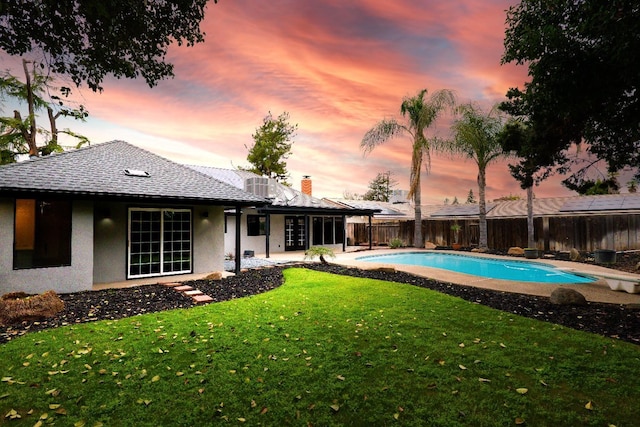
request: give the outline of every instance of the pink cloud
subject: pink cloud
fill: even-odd
[[[504,10],[516,0],[479,1],[396,1],[368,0],[308,2],[235,0],[209,4],[202,27],[206,34],[206,42],[191,48],[171,47],[168,58],[175,66],[176,77],[149,90],[143,81],[108,80],[103,94],[82,93],[93,119],[86,123],[95,142],[113,139],[120,135],[179,161],[224,167],[246,164],[247,149],[253,142],[251,136],[269,110],[275,115],[287,110],[299,129],[288,164],[294,187],[305,173],[313,177],[315,195],[340,196],[346,190],[363,194],[376,173],[391,170],[402,188],[407,188],[412,145],[408,137],[392,139],[364,158],[359,144],[366,131],[383,118],[398,117],[402,97],[415,95],[420,89],[453,88],[462,101],[476,100],[488,105],[502,99],[508,88],[526,81],[526,69],[500,65],[504,27]],[[476,192],[476,171],[472,163],[433,155],[431,173],[423,178],[424,199],[439,203],[446,197],[466,198],[470,187]],[[493,165],[490,171],[488,197],[493,198],[522,191],[510,175],[505,163]],[[540,193],[564,191],[554,180],[541,186]],[[451,118],[446,118],[431,132],[446,136]]]

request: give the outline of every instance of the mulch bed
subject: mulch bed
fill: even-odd
[[[406,273],[363,270],[330,264],[308,263],[304,267],[338,274],[387,280],[423,287],[511,313],[561,325],[575,329],[590,332],[640,345],[640,309],[622,305],[590,302],[583,306],[560,306],[549,303],[549,298],[503,292],[446,283],[419,277]],[[194,305],[191,299],[172,289],[159,285],[146,285],[130,288],[89,291],[59,295],[65,304],[65,309],[52,318],[41,321],[26,321],[12,326],[0,326],[0,344],[27,333],[49,328],[108,319],[116,319],[177,308],[188,308]],[[214,298],[216,302],[262,293],[280,286],[283,282],[282,271],[286,266],[253,269],[219,281],[197,280],[199,281],[184,282]],[[634,272],[640,256],[636,254],[620,255],[615,268],[624,271]]]

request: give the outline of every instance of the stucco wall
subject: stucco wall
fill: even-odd
[[[205,273],[224,270],[224,256],[225,252],[224,243],[224,208],[215,206],[204,206],[195,208],[193,212],[193,230],[194,235],[193,244],[193,273]],[[203,216],[203,212],[207,212],[207,216]]]
[[[93,279],[94,283],[104,283],[117,282],[126,280],[127,244],[127,205],[122,203],[113,203],[111,204],[96,204],[95,208],[94,225],[94,243],[93,247],[94,261]]]
[[[94,262],[94,284],[127,281],[127,249],[128,211],[129,207],[141,207],[119,203],[96,205],[95,227]],[[193,209],[192,219],[193,229],[193,263],[192,268],[194,273],[206,273],[216,271],[222,271],[224,267],[224,211],[222,207],[216,206],[198,206]],[[202,215],[207,211],[207,216]]]
[[[23,291],[29,293],[41,293],[47,290],[52,289],[59,293],[75,292],[92,288],[93,264],[92,250],[93,246],[93,204],[89,202],[82,202],[74,201],[72,205],[72,230],[71,253],[71,266],[13,270],[14,220],[14,199],[0,199],[0,263],[0,294],[17,291]]]

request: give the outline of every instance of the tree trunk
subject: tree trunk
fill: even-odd
[[[488,233],[487,229],[486,208],[485,192],[486,186],[486,172],[484,168],[480,168],[479,173],[477,178],[479,190],[479,240],[478,247],[483,250],[488,248]]]
[[[50,144],[57,146],[58,144],[58,132],[56,124],[57,115],[54,115],[54,113],[51,107],[47,107],[47,109],[51,130],[51,139]]]
[[[528,242],[527,244],[529,248],[535,248],[536,244],[534,236],[533,206],[533,186],[527,187],[527,226]]]
[[[419,168],[417,172],[417,185],[415,189],[414,196],[415,221],[414,234],[414,247],[419,248],[424,247],[424,242],[422,234],[422,226],[421,203],[421,193],[420,172]]]
[[[25,86],[27,93],[27,99],[29,114],[29,120],[30,128],[27,134],[26,141],[29,147],[29,156],[38,156],[38,151],[36,143],[36,135],[37,131],[36,129],[35,110],[33,89],[31,83],[31,77],[27,65],[28,61],[23,58],[23,67],[25,74],[26,81]]]

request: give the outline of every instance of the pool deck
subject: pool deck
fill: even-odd
[[[364,269],[376,269],[382,267],[391,267],[397,270],[440,281],[501,291],[527,294],[546,297],[550,296],[555,288],[564,287],[575,289],[582,293],[588,301],[621,304],[629,304],[640,305],[640,293],[635,294],[611,290],[607,283],[602,279],[592,283],[584,284],[557,284],[524,282],[484,278],[441,269],[427,267],[359,261],[355,258],[374,255],[395,254],[403,252],[426,252],[447,253],[485,258],[526,261],[524,258],[518,258],[468,252],[444,251],[436,251],[412,248],[400,249],[376,248],[372,250],[356,250],[350,247],[347,252],[336,252],[336,257],[326,259],[332,263]],[[543,258],[535,260],[527,260],[551,265],[572,272],[600,277],[608,275],[621,276],[640,281],[640,274],[625,273],[620,271],[599,266],[565,261],[552,260]],[[96,285],[92,286],[94,290],[135,286],[145,284],[176,282],[201,279],[208,274],[190,274],[186,275],[159,277]],[[273,254],[267,259],[276,262],[289,262],[294,263],[304,261],[304,251],[298,251]],[[264,254],[256,254],[256,258],[266,259]],[[225,271],[224,275],[232,274]]]

